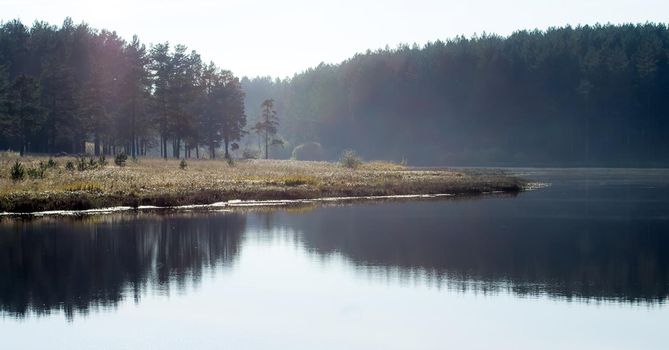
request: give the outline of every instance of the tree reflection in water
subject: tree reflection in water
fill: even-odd
[[[520,296],[547,295],[551,298],[654,303],[665,303],[669,294],[669,222],[661,218],[638,218],[626,219],[610,215],[576,214],[569,217],[523,214],[527,203],[508,203],[505,198],[465,201],[428,201],[347,206],[317,210],[307,215],[291,215],[284,213],[264,214],[273,218],[271,226],[288,228],[301,234],[299,238],[307,249],[321,256],[340,254],[348,259],[371,278],[395,277],[407,283],[417,280],[430,284],[465,291],[486,292],[507,291]]]
[[[613,201],[612,206],[595,210],[551,200],[540,202],[522,199],[530,194],[515,198],[417,201],[346,205],[288,210],[258,210],[234,213],[210,213],[126,214],[95,216],[82,219],[45,218],[31,221],[7,220],[0,222],[0,306],[2,311],[20,317],[30,313],[43,314],[62,309],[68,317],[99,307],[114,307],[127,296],[138,301],[149,289],[169,292],[171,288],[183,289],[198,282],[205,271],[219,271],[213,267],[228,266],[237,259],[243,246],[262,244],[294,246],[296,254],[310,254],[323,259],[333,256],[346,258],[337,262],[347,268],[363,271],[363,277],[378,280],[391,276],[403,283],[418,282],[470,292],[508,292],[518,296],[543,295],[557,299],[643,303],[665,303],[669,295],[669,224],[664,216],[666,202],[649,202],[655,209],[645,209],[635,202],[632,208]]]
[[[182,290],[190,282],[197,283],[204,269],[231,263],[238,254],[241,234],[245,230],[246,218],[243,214],[208,215],[183,213],[166,215],[136,214],[125,214],[94,216],[77,219],[67,218],[46,218],[29,221],[5,220],[0,225],[0,304],[5,312],[18,316],[30,313],[43,314],[62,309],[68,318],[72,318],[75,312],[86,313],[92,307],[114,307],[127,295],[132,295],[137,302],[148,288],[157,288],[168,292],[172,286]]]

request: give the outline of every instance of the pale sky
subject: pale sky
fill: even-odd
[[[0,0],[0,20],[4,21],[19,18],[27,25],[38,19],[60,25],[65,17],[72,17],[75,23],[85,21],[95,28],[114,30],[129,41],[134,33],[146,44],[168,41],[173,44],[180,43],[198,51],[205,60],[212,60],[221,67],[232,70],[236,75],[286,77],[322,63],[337,63],[357,53],[386,46],[395,47],[400,43],[420,43],[485,32],[507,35],[518,29],[543,29],[552,26],[604,23],[668,22],[669,18],[669,0],[549,0],[545,1],[533,0],[501,1],[489,0],[454,1],[450,0],[372,1],[353,0],[335,1],[293,0],[263,1],[245,0],[161,0],[117,0],[97,1],[75,0],[50,1],[44,0]]]

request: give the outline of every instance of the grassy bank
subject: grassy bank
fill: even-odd
[[[56,164],[44,171],[42,176],[28,176],[27,169],[38,169],[40,161],[46,165],[48,158],[34,157],[20,158],[4,155],[0,160],[0,212],[27,212],[72,209],[76,210],[117,206],[135,206],[144,205],[167,206],[191,204],[206,204],[229,200],[307,199],[325,197],[398,195],[413,194],[473,194],[492,191],[519,192],[525,184],[523,180],[494,171],[476,172],[471,171],[427,170],[414,169],[391,163],[375,162],[364,163],[358,169],[349,169],[335,163],[279,160],[252,160],[236,161],[233,166],[222,160],[188,160],[185,169],[180,168],[180,160],[144,159],[134,162],[130,160],[122,167],[111,164],[83,171],[66,169],[66,163],[75,159],[64,157],[54,158]],[[18,158],[27,172],[23,180],[11,180],[11,169]]]

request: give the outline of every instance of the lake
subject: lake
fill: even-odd
[[[0,224],[0,348],[79,349],[102,348],[359,349],[526,349],[571,348],[604,349],[665,349],[669,341],[669,307],[669,170],[589,169],[511,169],[516,173],[551,186],[519,194],[424,200],[344,203],[338,205],[240,211],[124,213],[73,218],[46,217],[33,220],[1,219]]]

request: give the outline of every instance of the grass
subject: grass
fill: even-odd
[[[128,162],[122,167],[111,164],[84,171],[67,170],[64,164],[75,159],[65,157],[56,159],[57,165],[45,170],[42,178],[27,177],[19,181],[12,181],[9,171],[17,159],[27,168],[36,168],[48,162],[48,158],[42,157],[19,158],[14,155],[1,155],[0,160],[0,212],[26,212],[50,210],[85,209],[117,206],[206,204],[234,199],[250,200],[289,199],[303,199],[327,197],[450,193],[455,194],[473,194],[492,191],[519,192],[525,184],[523,180],[497,172],[476,172],[441,170],[426,170],[412,169],[395,163],[379,162],[362,163],[357,169],[348,169],[336,163],[287,160],[250,160],[238,161],[232,166],[223,160],[201,160],[189,159],[186,169],[181,169],[179,160],[141,159],[137,162]]]

